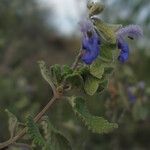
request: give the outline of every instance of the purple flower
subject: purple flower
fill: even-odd
[[[125,60],[128,60],[129,56],[129,47],[127,43],[126,42],[122,43],[121,44],[118,40],[118,48],[121,49],[120,53],[118,57],[118,60],[123,63],[127,61]]]
[[[137,25],[129,25],[129,26],[119,29],[116,34],[117,36],[117,41],[118,49],[122,50],[120,52],[120,56],[119,54],[118,60],[123,63],[127,61],[129,56],[129,47],[127,43],[125,42],[125,38],[127,37],[131,39],[137,38],[143,35],[142,29]]]
[[[145,86],[145,82],[144,81],[140,81],[139,83],[138,81],[137,87],[141,89],[142,90],[144,90]]]
[[[86,64],[90,64],[96,59],[99,54],[100,43],[100,39],[93,26],[92,22],[88,20],[84,21],[79,25],[81,25],[82,39],[82,49],[85,50],[82,57],[81,58]]]
[[[135,94],[134,87],[133,86],[129,86],[127,89],[127,95],[131,103],[133,103],[137,100],[137,96]]]
[[[129,91],[128,92],[128,97],[130,101],[130,102],[134,103],[136,100],[138,98]]]

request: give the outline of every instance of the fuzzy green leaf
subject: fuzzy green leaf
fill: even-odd
[[[101,79],[104,72],[104,67],[100,59],[98,57],[95,62],[91,64],[93,65],[90,66],[90,72],[93,76],[99,78],[97,79]]]
[[[85,100],[80,97],[76,98],[77,97],[73,97],[69,99],[69,103],[70,103],[72,107],[74,112],[79,116],[88,128],[88,129],[92,130],[92,132],[101,134],[102,133],[106,133],[110,132],[114,129],[118,127],[119,126],[115,123],[110,123],[102,117],[94,116],[91,115],[88,110],[86,105]]]
[[[105,8],[104,5],[100,4],[102,3],[94,2],[96,3],[93,2],[91,3],[89,3],[88,6],[89,12],[89,16],[97,15],[97,14],[101,13],[104,9]]]
[[[62,65],[62,77],[64,77],[68,75],[73,73],[73,71],[68,65],[64,65],[63,67]]]
[[[42,120],[42,125],[44,130],[46,141],[46,143],[43,149],[44,150],[70,150],[72,149],[68,140],[65,136],[52,125],[48,119],[48,117],[45,117],[43,121]]]
[[[81,76],[81,75],[76,72],[75,72],[71,74],[66,76],[65,79],[65,80],[75,86],[82,86],[83,84],[83,80]]]
[[[62,79],[61,70],[61,66],[57,64],[56,64],[52,66],[51,65],[50,71],[51,69],[51,75],[55,84],[58,85],[61,83]]]
[[[99,33],[103,38],[105,41],[109,43],[114,44],[116,43],[116,35],[114,31],[108,24],[97,18],[93,18],[93,21],[96,28]]]
[[[35,144],[37,144],[41,146],[44,146],[45,144],[44,138],[42,136],[36,123],[34,122],[32,117],[30,115],[27,119],[26,126],[27,124],[27,131],[30,136]]]
[[[112,65],[106,65],[104,70],[105,74],[111,74],[113,72],[114,68],[114,66]]]
[[[5,111],[8,115],[9,119],[8,120],[8,126],[10,134],[10,136],[12,139],[15,134],[16,129],[18,125],[18,121],[15,115],[10,112],[10,111],[6,109]]]
[[[38,61],[39,66],[41,71],[41,73],[43,77],[50,85],[51,87],[53,85],[52,80],[51,74],[50,70],[48,70],[44,61]]]
[[[116,32],[123,26],[121,24],[106,24],[115,32]]]
[[[105,44],[101,46],[101,56],[100,54],[101,59],[105,60],[107,62],[112,62],[113,60],[113,55],[114,45],[111,45]]]
[[[104,89],[106,89],[108,85],[108,80],[106,79],[102,81],[101,81],[98,88],[98,92],[100,93],[104,91]]]
[[[85,80],[84,88],[86,93],[90,95],[94,95],[98,88],[99,84],[99,79],[96,78],[90,75],[88,75]]]

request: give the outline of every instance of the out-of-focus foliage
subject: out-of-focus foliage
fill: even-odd
[[[55,36],[54,31],[45,24],[45,20],[48,12],[38,7],[34,0],[15,0],[11,1],[5,0],[1,0],[0,3],[0,141],[8,140],[9,134],[7,130],[7,115],[4,111],[5,108],[17,116],[20,122],[24,122],[27,115],[35,115],[47,102],[51,94],[50,88],[48,86],[42,79],[36,61],[42,59],[46,60],[49,64],[60,63],[64,64],[72,61],[72,57],[79,44],[78,40],[70,39],[62,39]],[[112,133],[111,134],[99,135],[91,133],[84,129],[82,123],[79,123],[79,120],[73,119],[74,114],[70,110],[69,106],[65,101],[61,101],[54,105],[48,114],[55,126],[61,129],[67,136],[71,142],[75,150],[97,150],[101,149],[106,150],[146,150],[150,149],[149,137],[150,135],[150,84],[149,73],[150,58],[147,54],[147,50],[149,50],[149,44],[146,39],[145,46],[144,48],[139,50],[133,51],[129,61],[126,65],[121,65],[114,75],[109,83],[107,91],[104,91],[101,97],[99,95],[87,97],[87,103],[91,113],[99,116],[104,115],[108,118],[119,123],[119,128]],[[123,24],[138,23],[140,14],[145,9],[149,6],[149,1],[145,0],[132,0],[121,1],[115,0],[111,8],[106,10],[105,11],[105,19],[114,22],[118,22]],[[150,37],[149,29],[150,17],[146,17],[139,23],[142,25],[147,37]],[[126,18],[118,16],[118,14],[128,12],[127,17]],[[102,87],[99,87],[101,92]]]

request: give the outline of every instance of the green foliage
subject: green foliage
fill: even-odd
[[[43,146],[43,150],[70,150],[72,149],[68,140],[64,135],[53,126],[50,122],[47,117],[45,117],[42,122],[42,124],[41,122],[44,131],[46,142],[44,148]]]
[[[105,79],[101,81],[98,88],[98,92],[100,93],[106,88],[107,88],[108,83],[108,79]]]
[[[38,125],[34,122],[32,117],[30,115],[27,119],[27,124],[26,122],[27,128],[28,133],[32,139],[34,143],[42,147],[43,150],[70,150],[72,149],[69,142],[65,136],[52,125],[48,119],[48,117],[43,117],[42,120],[41,124],[43,131],[44,137],[43,137],[41,132],[40,134],[40,130],[39,128],[40,126],[36,126]]]
[[[55,84],[56,85],[58,86],[58,84],[59,86],[62,80],[61,67],[60,65],[56,64],[52,66],[51,65],[50,70],[53,81]]]
[[[114,129],[118,127],[119,126],[115,123],[110,123],[102,117],[94,116],[91,115],[88,110],[85,103],[85,100],[80,97],[76,98],[77,97],[72,97],[69,99],[69,103],[70,103],[72,107],[74,112],[80,117],[85,124],[85,126],[86,124],[91,131],[92,129],[92,132],[99,133],[99,134],[102,133],[106,133],[110,132]]]
[[[90,95],[94,95],[98,88],[99,84],[99,79],[96,78],[90,75],[89,74],[86,78],[84,86],[85,92]]]
[[[75,73],[70,74],[65,77],[65,81],[66,81],[70,83],[71,83],[71,85],[79,87],[79,86],[82,87],[83,83],[83,81],[82,76],[77,72],[73,72]]]
[[[43,77],[50,85],[50,86],[54,86],[53,85],[51,74],[49,70],[48,70],[44,61],[40,61],[38,62],[39,64],[39,68],[40,66],[41,73]]]
[[[121,28],[123,26],[120,24],[106,24],[115,32]]]
[[[0,88],[1,92],[0,97],[0,116],[1,120],[0,125],[0,141],[4,141],[8,136],[6,130],[7,127],[5,119],[6,115],[2,110],[8,106],[9,112],[8,111],[9,119],[9,129],[12,137],[15,131],[17,119],[11,112],[15,113],[19,119],[24,120],[22,116],[26,116],[29,112],[35,114],[42,103],[45,104],[45,101],[50,94],[48,90],[44,86],[33,62],[39,57],[43,57],[53,63],[55,59],[51,54],[50,48],[59,59],[61,54],[67,52],[62,49],[73,49],[77,47],[78,40],[73,39],[69,39],[69,43],[65,38],[61,39],[54,36],[49,31],[52,29],[49,30],[44,23],[46,19],[46,12],[42,13],[42,10],[46,10],[45,7],[40,7],[36,4],[37,0],[28,0],[22,1],[15,0],[11,1],[7,0],[1,0],[0,5],[0,53],[0,62],[1,60],[0,70],[1,74],[0,79]],[[106,114],[107,117],[118,122],[118,118],[122,116],[120,127],[117,131],[112,134],[101,136],[85,132],[85,130],[75,124],[73,118],[70,119],[75,127],[79,128],[76,133],[70,132],[68,133],[75,146],[79,145],[80,148],[73,147],[77,150],[84,149],[80,146],[84,145],[86,149],[90,149],[95,150],[100,149],[104,150],[113,149],[117,149],[122,150],[126,144],[126,149],[150,149],[149,139],[150,135],[149,121],[150,107],[149,99],[150,97],[149,79],[150,73],[148,73],[150,61],[148,51],[144,54],[144,48],[142,51],[134,53],[134,55],[126,65],[121,65],[115,73],[115,78],[114,84],[110,83],[113,90],[110,93],[109,90],[101,95],[97,94],[91,98],[90,107],[96,114]],[[113,40],[112,38],[105,34],[107,29],[109,28],[111,32],[116,32],[121,25],[111,25],[106,23],[108,28],[104,27],[100,25],[99,33],[104,39],[106,43],[100,48],[100,57],[101,61],[100,66],[95,66],[99,69],[95,70],[90,66],[83,66],[77,69],[79,73],[75,74],[68,65],[62,66],[56,65],[56,71],[53,78],[51,77],[55,85],[60,83],[63,79],[67,78],[67,82],[74,86],[78,82],[81,76],[86,83],[88,73],[93,77],[100,79],[97,92],[103,91],[107,86],[108,82],[108,78],[107,74],[111,73],[113,69],[113,62],[118,55],[119,51],[113,50],[113,45],[109,46],[108,42]],[[148,7],[149,1],[145,0],[131,2],[131,0],[126,1],[118,1],[117,4],[110,7],[108,11],[104,11],[104,17],[106,12],[107,20],[111,20],[113,22],[117,21],[118,13],[118,5],[123,11],[125,6],[132,12],[128,13],[133,16],[126,17],[126,21],[123,17],[118,19],[125,24],[135,21],[143,8],[148,13]],[[137,98],[136,102],[130,102],[127,94],[126,93],[126,87],[140,80],[144,80],[147,86],[141,93],[138,91],[134,93]],[[69,108],[58,104],[56,109],[52,109],[50,114],[52,118],[56,120],[56,124],[65,123],[61,120],[67,120]],[[89,14],[92,15],[100,13],[104,8],[94,2],[93,5],[89,6]],[[150,21],[148,14],[141,21],[144,26],[145,34],[147,34],[144,39],[148,39],[149,33],[147,27]],[[127,101],[129,105],[128,109],[124,111],[125,105],[123,101]],[[61,67],[61,76],[57,76],[57,81],[55,76],[59,71]],[[149,43],[141,44],[149,50]],[[84,143],[82,144],[82,136],[86,136]],[[63,55],[68,57],[68,61],[72,61],[72,58],[67,55]],[[12,148],[12,145],[9,149],[28,149],[26,148]],[[118,88],[118,82],[122,85],[122,89]],[[115,15],[112,14],[108,15],[108,12],[115,12]],[[54,135],[54,143],[58,143]],[[47,142],[47,146],[52,145],[56,145]],[[52,134],[47,129],[46,134]],[[62,52],[58,51],[61,46]],[[123,94],[121,96],[120,91],[121,90]],[[59,142],[63,141],[61,137]],[[60,63],[58,59],[56,63]],[[120,76],[116,76],[117,72]],[[110,80],[114,80],[113,76]],[[65,62],[65,59],[60,62]],[[46,70],[50,71],[49,68]]]
[[[113,58],[112,53],[112,49],[106,45],[105,45],[101,47],[101,56],[100,56],[102,60],[104,60],[106,62],[111,63]]]
[[[102,3],[95,2],[95,4],[93,1],[92,3],[88,3],[88,6],[87,6],[89,10],[89,16],[97,15],[97,14],[101,13],[104,9],[104,5],[100,4]]]
[[[65,65],[61,67],[61,66],[56,64],[50,67],[50,70],[48,70],[46,66],[44,61],[39,61],[39,65],[41,70],[41,73],[44,79],[52,86],[53,86],[53,84],[57,86],[58,86],[64,83],[64,82],[68,83],[72,85],[72,87],[75,86],[81,86],[83,83],[83,79],[81,75],[83,72],[83,70],[78,71],[74,71],[67,65]]]
[[[13,137],[15,134],[16,129],[18,125],[18,120],[15,115],[10,112],[10,111],[6,109],[5,112],[7,112],[9,118],[8,121],[8,125],[10,134],[10,138],[14,138]]]
[[[63,65],[62,68],[62,77],[66,77],[68,75],[73,73],[73,70],[67,65]]]
[[[102,62],[98,57],[95,62],[90,66],[90,73],[95,77],[99,79],[101,79],[103,75],[104,71],[104,67]]]
[[[108,75],[112,73],[115,67],[115,65],[113,61],[113,57],[115,57],[115,53],[112,53],[112,49],[115,49],[116,46],[112,44],[111,45],[106,43],[106,44],[103,45],[101,51],[101,56],[96,59],[90,66],[89,72],[87,71],[86,73],[84,87],[86,93],[90,95],[94,95],[95,94],[97,90],[101,92],[102,91],[107,87],[108,81]]]
[[[40,145],[40,146],[44,146],[45,144],[44,138],[42,136],[36,123],[34,123],[33,119],[30,115],[27,119],[26,126],[27,124],[27,131],[34,143]]]
[[[99,33],[103,38],[106,42],[108,42],[112,44],[115,44],[116,42],[116,36],[114,31],[108,24],[97,18],[93,18],[94,24],[96,28]]]

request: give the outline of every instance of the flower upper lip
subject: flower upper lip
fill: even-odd
[[[96,32],[92,23],[90,20],[87,20],[81,23],[81,31],[83,35],[82,36],[82,49],[86,50],[85,51],[82,57],[81,58],[86,64],[90,64],[96,59],[99,54],[100,40],[100,38]]]

